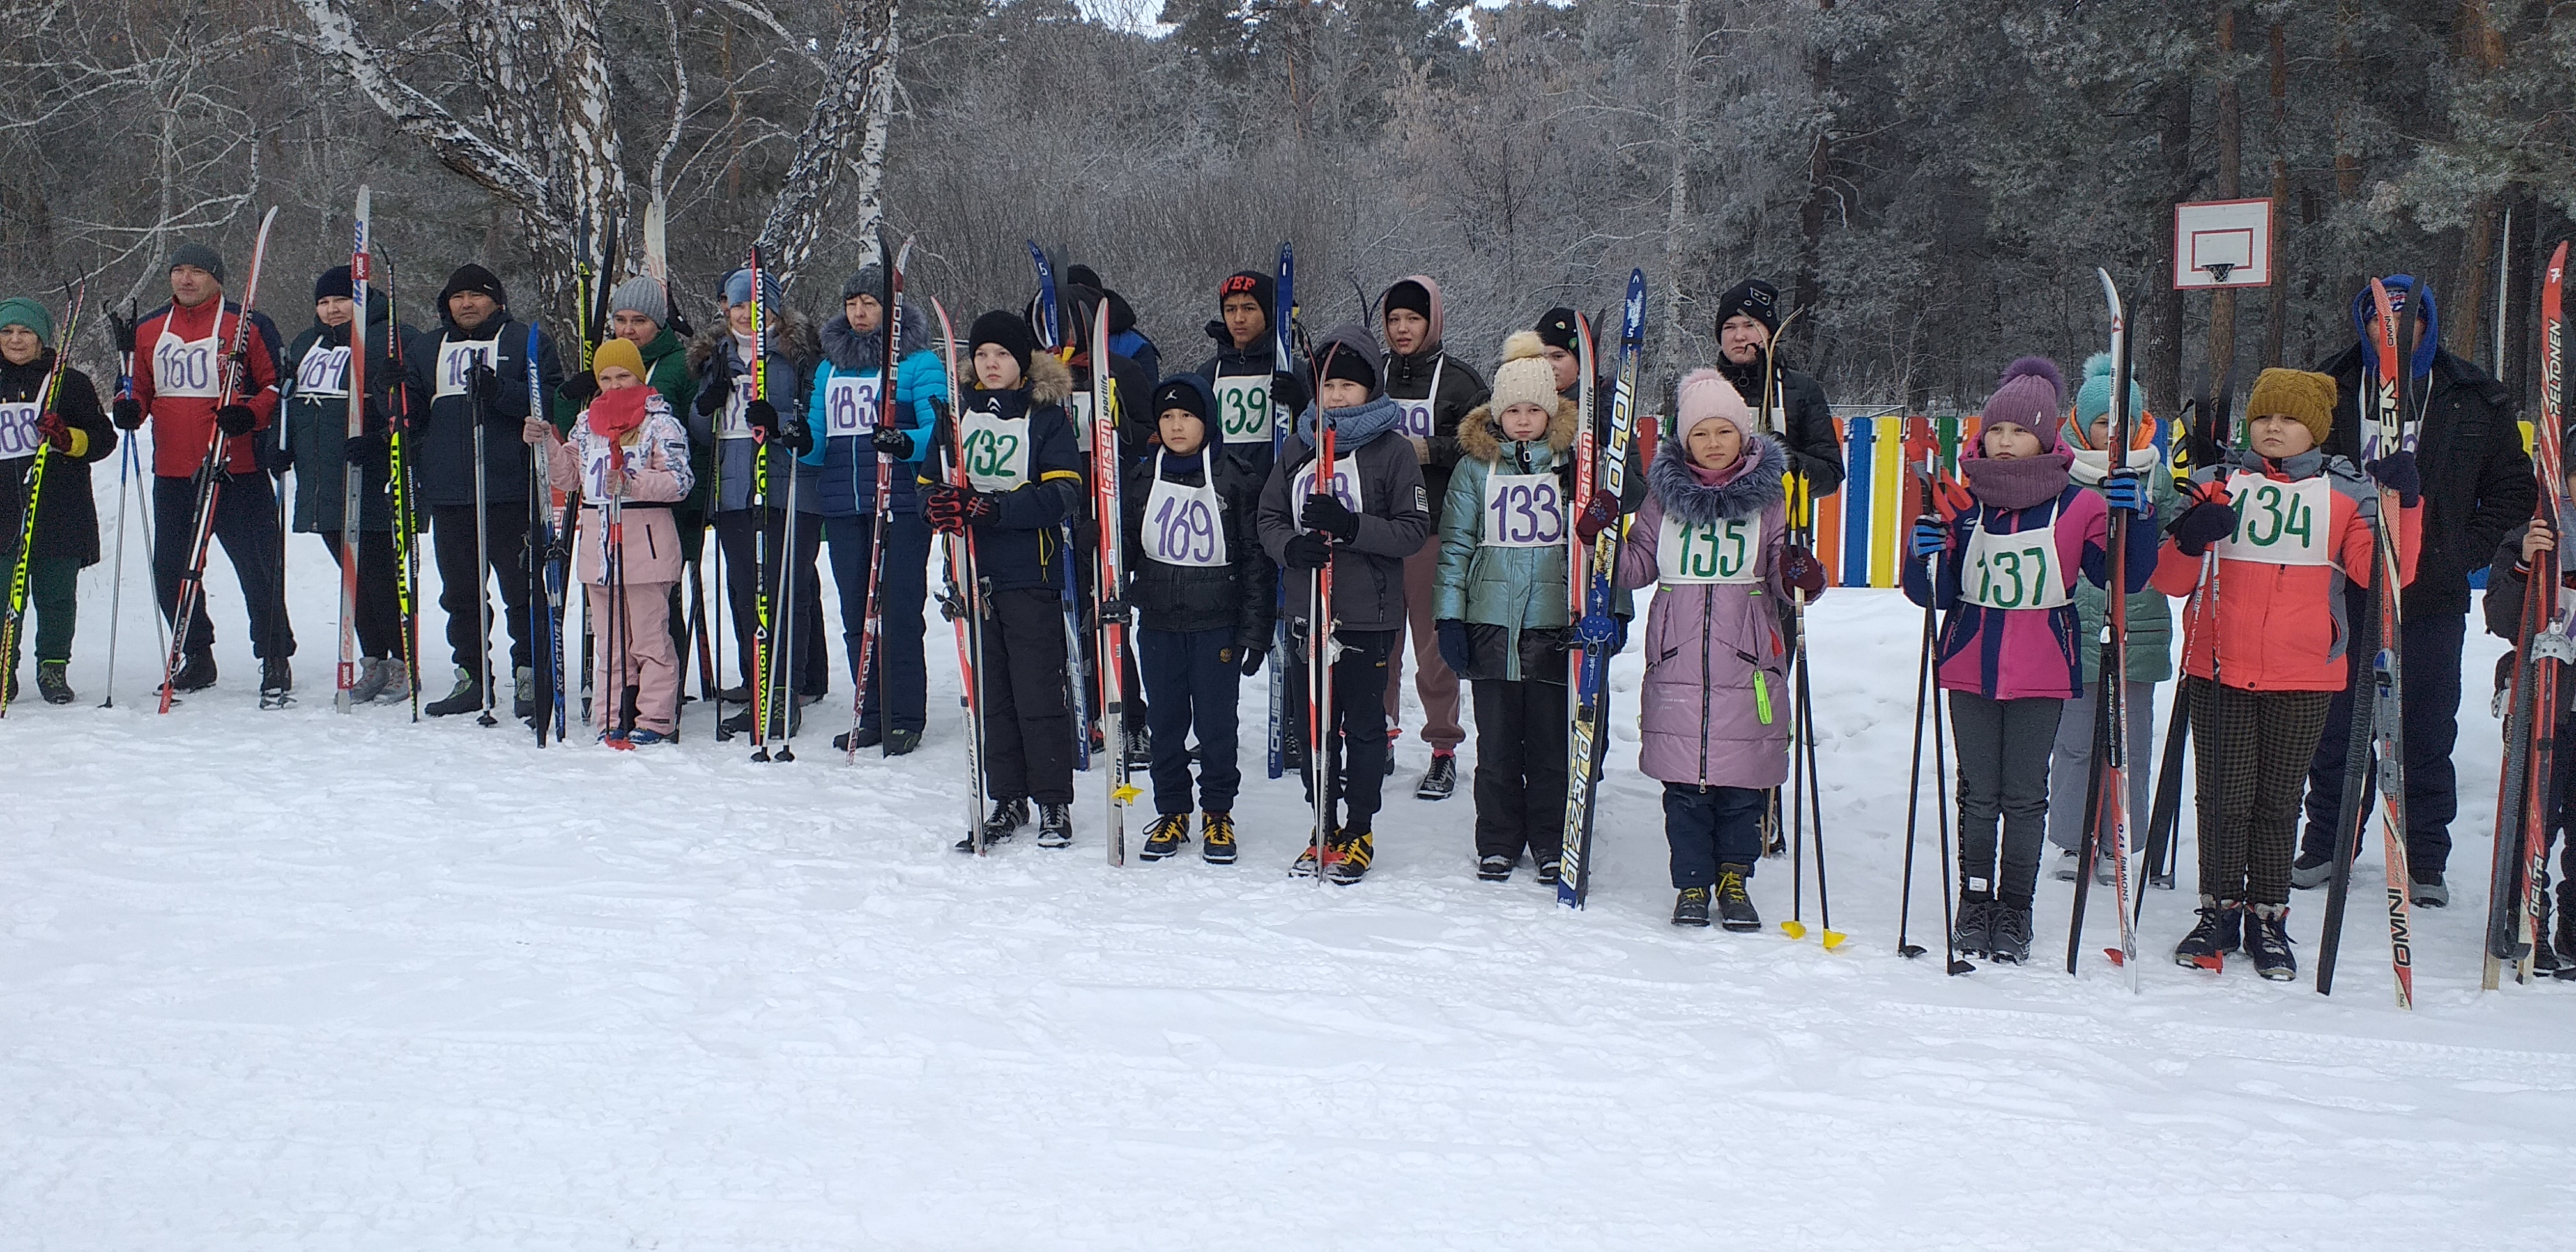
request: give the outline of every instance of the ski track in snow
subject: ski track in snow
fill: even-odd
[[[683,746],[619,755],[583,741],[536,751],[526,731],[329,708],[337,580],[316,540],[290,540],[302,705],[257,712],[237,586],[219,557],[207,579],[225,681],[161,719],[138,562],[113,711],[94,709],[105,670],[108,568],[84,577],[75,706],[12,706],[0,882],[0,1248],[1621,1248],[1749,1237],[1784,1246],[1889,1247],[2567,1247],[2576,1205],[2564,1158],[2576,1141],[2576,986],[2476,990],[2497,749],[2480,682],[2500,643],[2472,638],[2450,909],[2416,911],[2417,1012],[2392,1007],[2375,834],[2356,873],[2336,997],[2310,990],[2322,892],[2294,901],[2302,981],[2178,970],[2163,955],[2188,925],[2189,827],[2179,892],[2149,898],[2136,997],[2098,952],[2117,939],[2106,895],[2096,895],[2081,978],[2063,975],[2068,885],[2043,879],[2032,966],[1943,979],[1928,784],[1912,933],[1930,958],[1895,956],[1919,613],[1892,592],[1835,590],[1814,610],[1828,849],[1845,946],[1670,928],[1657,786],[1634,774],[1636,656],[1613,667],[1621,701],[1588,912],[1563,911],[1531,880],[1474,881],[1469,788],[1439,805],[1410,798],[1424,750],[1407,734],[1367,882],[1346,890],[1285,877],[1307,821],[1295,781],[1260,778],[1266,683],[1246,681],[1242,863],[1102,864],[1100,777],[1084,775],[1072,850],[1010,843],[980,862],[949,851],[963,820],[951,640],[933,617],[931,736],[910,759],[832,753],[849,685],[812,709],[797,764],[750,765],[746,740],[715,744],[696,705]],[[1791,864],[1771,860],[1753,886],[1767,921],[1790,916]],[[441,614],[424,613],[431,694],[444,694]]]

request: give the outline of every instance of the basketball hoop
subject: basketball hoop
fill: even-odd
[[[2214,284],[2223,286],[2227,283],[2230,272],[2236,268],[2236,264],[2231,262],[2215,262],[2198,267],[2209,274]]]
[[[2269,199],[2249,199],[2176,204],[2172,281],[2177,289],[2222,289],[2269,286],[2271,278],[2273,206]]]

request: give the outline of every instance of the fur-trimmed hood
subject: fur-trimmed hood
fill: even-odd
[[[821,352],[814,326],[802,313],[792,308],[775,308],[775,325],[769,328],[771,352],[794,362],[808,364],[820,358]],[[689,345],[687,363],[693,373],[703,373],[714,353],[733,338],[730,327],[720,320],[717,324],[699,332]]]
[[[1682,442],[1667,438],[1648,470],[1649,486],[1666,513],[1688,524],[1705,525],[1757,517],[1786,497],[1783,478],[1788,468],[1787,455],[1778,442],[1768,436],[1755,436],[1751,442],[1756,456],[1750,469],[1740,469],[1718,484],[1704,483],[1692,467]]]
[[[1488,403],[1473,409],[1460,424],[1457,436],[1464,456],[1490,464],[1499,464],[1505,444],[1493,407]],[[1558,397],[1544,434],[1544,442],[1556,455],[1556,461],[1562,463],[1574,445],[1579,429],[1579,407],[1570,399]]]

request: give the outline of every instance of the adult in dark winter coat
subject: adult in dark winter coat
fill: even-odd
[[[1197,795],[1205,860],[1224,865],[1236,859],[1232,811],[1241,781],[1237,730],[1240,680],[1259,670],[1271,645],[1276,568],[1257,538],[1255,516],[1264,483],[1214,441],[1217,397],[1198,374],[1165,379],[1153,399],[1161,447],[1129,469],[1122,495],[1129,578],[1125,597],[1137,614],[1137,643],[1150,720],[1151,770],[1158,817],[1148,828],[1143,859],[1163,860],[1187,844],[1192,795],[1189,742],[1195,731],[1200,766]]]
[[[425,409],[417,406],[406,449],[419,499],[428,513],[456,682],[449,695],[424,707],[435,716],[479,710],[485,701],[489,644],[483,630],[487,578],[498,581],[510,644],[514,710],[523,718],[534,714],[534,643],[528,609],[534,563],[529,556],[532,453],[522,438],[521,424],[532,414],[529,374],[533,368],[540,397],[554,397],[562,379],[552,339],[511,317],[498,277],[476,263],[457,269],[439,294],[440,332],[420,335],[409,359],[409,384],[430,399]],[[478,542],[488,546],[488,564],[478,570]]]
[[[1029,819],[1029,802],[1039,805],[1041,847],[1066,847],[1072,836],[1072,709],[1057,546],[1063,523],[1083,507],[1081,460],[1066,406],[1073,384],[1063,361],[1039,351],[1025,318],[996,309],[977,317],[969,334],[975,378],[960,394],[964,410],[937,421],[918,485],[924,518],[938,532],[967,535],[983,590],[985,622],[977,658],[986,788],[994,802],[981,837],[987,844],[1012,837]],[[951,482],[961,442],[967,488]],[[974,851],[972,835],[956,844],[959,851]]]
[[[2419,301],[2420,337],[2407,363],[2413,389],[2427,396],[2416,457],[2422,485],[2422,544],[2401,602],[2407,846],[2413,903],[2439,907],[2449,900],[2444,875],[2458,803],[2453,755],[2471,574],[2485,568],[2506,534],[2531,518],[2539,494],[2508,392],[2475,365],[2440,348],[2433,294],[2407,275],[2384,280],[2394,299]],[[2330,878],[2349,727],[2355,682],[2336,697],[2310,770],[2301,851],[2292,873],[2296,887],[2320,886]],[[2378,385],[2373,349],[2375,309],[2365,289],[2351,307],[2357,342],[2319,368],[2337,380],[2338,400],[2325,451],[2361,461],[2359,394]],[[2368,613],[2367,597],[2353,596],[2350,621]],[[2357,649],[2351,658],[2357,675],[2365,661]]]
[[[1219,286],[1219,317],[1206,323],[1205,331],[1216,347],[1215,354],[1195,371],[1209,385],[1216,402],[1213,427],[1226,455],[1252,471],[1256,479],[1266,479],[1271,464],[1274,427],[1293,421],[1311,400],[1310,368],[1302,356],[1294,358],[1288,371],[1279,370],[1272,317],[1275,299],[1275,280],[1269,275],[1247,269],[1228,276]]]
[[[1471,366],[1448,357],[1443,347],[1444,307],[1438,282],[1426,275],[1412,275],[1390,286],[1381,298],[1380,320],[1387,346],[1381,373],[1383,394],[1402,409],[1399,430],[1413,445],[1430,500],[1444,501],[1451,473],[1462,454],[1457,434],[1461,421],[1489,398],[1486,383]],[[1436,546],[1428,544],[1409,558],[1404,570],[1417,692],[1425,708],[1424,738],[1433,751],[1432,763],[1415,791],[1418,798],[1439,800],[1454,792],[1456,746],[1464,741],[1459,680],[1440,655],[1431,609],[1439,559]],[[1400,686],[1404,662],[1400,646],[1391,659],[1384,701],[1391,727],[1400,722]]]
[[[1434,525],[1418,453],[1398,433],[1405,412],[1380,391],[1376,347],[1366,328],[1351,323],[1331,333],[1317,346],[1317,400],[1303,414],[1264,487],[1257,520],[1262,544],[1286,570],[1288,611],[1295,620],[1314,622],[1310,572],[1330,564],[1333,581],[1329,634],[1340,650],[1328,673],[1337,725],[1326,728],[1327,759],[1319,772],[1308,761],[1307,787],[1326,786],[1328,828],[1313,835],[1323,846],[1319,866],[1314,842],[1299,863],[1301,872],[1321,871],[1344,883],[1357,881],[1373,859],[1372,821],[1379,806],[1389,744],[1384,706],[1386,670],[1408,618],[1406,560],[1429,547]],[[1325,473],[1329,491],[1317,490],[1318,425],[1335,431],[1335,464]],[[1311,664],[1313,631],[1302,631]],[[1435,651],[1437,635],[1425,629]]]
[[[288,346],[282,400],[285,417],[284,463],[297,469],[293,531],[318,535],[338,563],[348,559],[342,547],[346,486],[344,471],[360,474],[357,627],[361,666],[349,696],[354,703],[405,699],[410,693],[399,604],[399,556],[390,490],[390,420],[396,411],[417,411],[403,367],[414,331],[393,324],[388,300],[372,287],[368,292],[365,433],[353,439],[347,433],[351,325],[357,313],[350,267],[343,265],[324,272],[314,286],[315,318]]]
[[[194,540],[196,473],[215,442],[224,485],[215,498],[210,528],[234,566],[248,610],[253,654],[262,660],[262,693],[290,690],[294,637],[284,604],[283,541],[259,452],[276,417],[281,337],[265,314],[251,312],[237,390],[226,404],[222,393],[228,363],[223,361],[243,314],[238,305],[224,300],[224,262],[210,247],[190,242],[174,250],[168,272],[173,301],[138,324],[132,398],[115,401],[115,425],[131,432],[149,421],[153,431],[154,574],[162,613],[174,622]],[[213,626],[201,596],[185,628],[186,648],[171,685],[179,694],[204,689],[216,681]]]
[[[52,406],[46,406],[44,392],[56,363],[52,314],[37,300],[19,297],[0,301],[0,570],[13,569],[25,531],[27,482],[39,449],[48,449],[32,544],[28,550],[28,606],[36,617],[37,684],[47,703],[68,704],[75,698],[65,677],[75,632],[77,573],[100,560],[99,532],[89,466],[114,452],[118,438],[87,375],[76,369],[64,369]],[[16,699],[18,650],[23,647],[25,620],[21,618],[1,679]]]
[[[1720,353],[1716,368],[1756,412],[1757,421],[1784,444],[1794,470],[1804,474],[1810,498],[1820,499],[1838,491],[1844,477],[1843,462],[1826,392],[1813,376],[1782,364],[1777,370],[1777,388],[1766,396],[1765,382],[1778,347],[1774,341],[1783,319],[1777,289],[1759,278],[1747,278],[1720,297],[1713,326]]]
[[[1095,270],[1087,265],[1077,264],[1069,268],[1065,276],[1069,286],[1097,292],[1109,305],[1110,349],[1117,354],[1135,362],[1150,386],[1152,380],[1161,378],[1159,350],[1143,332],[1131,305],[1120,293],[1108,287]]]

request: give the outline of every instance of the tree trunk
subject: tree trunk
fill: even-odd
[[[2150,305],[2155,311],[2141,357],[2141,371],[2152,411],[2178,414],[2181,395],[2181,367],[2185,306],[2182,292],[2172,285],[2174,239],[2169,218],[2159,225],[2161,266],[2153,288],[2157,294]],[[2193,82],[2186,74],[2171,81],[2166,87],[2158,149],[2163,161],[2168,201],[2179,201],[2190,194],[2193,184],[2191,152]]]
[[[1822,27],[1834,7],[1834,0],[1817,0],[1819,18],[1815,42],[1809,53],[1809,83],[1816,113],[1817,132],[1808,154],[1807,193],[1800,210],[1800,246],[1793,307],[1807,312],[1797,336],[1808,345],[1817,344],[1816,321],[1821,298],[1821,240],[1836,200],[1830,182],[1832,150],[1834,58]],[[1821,352],[1809,352],[1804,367],[1817,371],[1825,367]]]
[[[2283,362],[2288,314],[2289,277],[2288,250],[2283,244],[2289,202],[2288,153],[2289,136],[2286,103],[2288,75],[2284,26],[2277,20],[2268,29],[2272,137],[2274,146],[2271,173],[2272,220],[2274,224],[2262,364],[2265,368],[2279,367]]]
[[[2235,62],[2235,0],[2219,0],[2216,17],[2216,52],[2219,69],[2214,89],[2218,154],[2216,173],[2216,199],[2241,198],[2242,116]],[[2229,376],[2235,359],[2237,290],[2221,287],[2212,293],[2207,369],[2213,385]]]
[[[813,104],[779,195],[761,232],[783,280],[794,277],[812,253],[851,145],[859,145],[856,211],[835,228],[863,237],[875,232],[881,219],[884,157],[895,90],[898,44],[895,0],[845,0],[838,8],[840,28],[826,71],[827,91]]]
[[[2466,360],[2480,360],[2492,352],[2480,330],[2489,326],[2484,308],[2492,274],[2490,264],[2496,245],[2498,202],[2493,195],[2480,195],[2468,211],[2466,235],[2449,290],[2457,294],[2445,307],[2442,329],[2450,351]],[[2503,39],[2490,22],[2488,0],[2459,0],[2456,12],[2456,46],[2468,77],[2482,79],[2503,65]]]
[[[1672,75],[1668,127],[1671,154],[1667,186],[1663,268],[1664,306],[1669,311],[1657,353],[1657,379],[1677,378],[1690,333],[1682,283],[1687,237],[1689,171],[1694,147],[1689,126],[1692,70],[1695,63],[1693,0],[1674,0],[1674,18],[1671,39]],[[1654,395],[1666,391],[1659,381]]]

